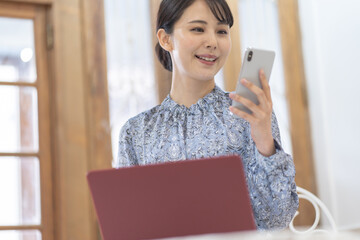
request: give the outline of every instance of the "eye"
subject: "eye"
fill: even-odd
[[[217,32],[220,34],[228,35],[227,34],[229,33],[225,30],[221,30]]]
[[[199,27],[194,27],[196,28],[192,28],[191,31],[196,32],[204,32],[204,29]]]

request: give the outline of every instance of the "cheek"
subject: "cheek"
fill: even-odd
[[[190,56],[189,53],[192,53],[194,50],[195,41],[193,39],[189,38],[178,38],[176,42],[174,42],[174,52],[177,52],[177,55],[180,56]]]
[[[220,47],[223,54],[227,56],[230,53],[231,49],[231,40],[229,39],[230,40],[225,40],[221,42]]]
[[[176,54],[178,58],[177,60],[181,62],[182,65],[187,65],[191,64],[192,59],[195,57],[194,54],[194,42],[187,40],[184,39],[184,41],[180,41],[177,43],[176,50]]]
[[[178,44],[181,44],[182,51],[187,52],[187,53],[192,52],[194,51],[194,47],[196,43],[197,42],[193,40],[195,39],[189,38],[185,38]]]
[[[174,38],[173,38],[176,50],[180,51],[181,48],[181,52],[182,51],[186,50],[183,48],[189,48],[193,42],[193,38],[187,33],[181,30],[174,32]]]

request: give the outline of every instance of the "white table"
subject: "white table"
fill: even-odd
[[[237,240],[241,239],[252,240],[309,240],[307,239],[316,240],[360,240],[360,234],[352,232],[339,232],[335,233],[329,232],[316,232],[305,234],[295,234],[289,231],[273,232],[269,233],[263,232],[259,232],[253,231],[255,232],[236,232],[232,233],[210,234],[181,237],[167,238],[167,240],[224,240]]]

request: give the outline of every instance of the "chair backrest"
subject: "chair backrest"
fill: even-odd
[[[299,214],[298,210],[295,214],[291,222],[290,221],[289,229],[293,232],[299,234],[304,234],[314,232],[323,232],[323,231],[327,232],[329,230],[320,229],[316,229],[318,225],[320,218],[320,209],[322,210],[328,219],[331,227],[331,231],[333,232],[337,232],[337,227],[333,218],[330,212],[326,206],[320,199],[310,192],[300,187],[297,187],[297,191],[299,199],[305,199],[312,203],[314,207],[316,216],[315,215],[315,220],[313,224],[309,229],[301,231],[295,229],[294,225],[293,224],[295,217]]]

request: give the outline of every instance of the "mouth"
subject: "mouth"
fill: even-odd
[[[216,61],[218,58],[218,57],[211,55],[195,55],[196,58],[200,60],[200,62],[201,62],[208,65],[213,65]]]

